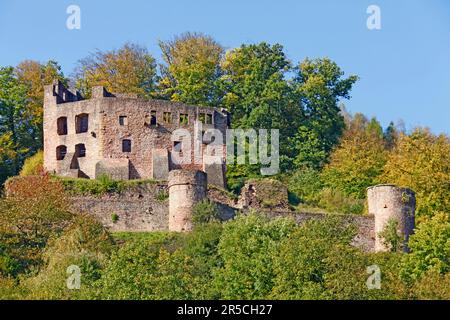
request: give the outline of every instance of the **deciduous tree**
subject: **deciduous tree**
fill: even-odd
[[[90,96],[92,86],[104,86],[109,92],[136,94],[141,97],[152,97],[155,93],[157,76],[155,59],[149,54],[146,48],[136,44],[128,43],[117,50],[103,51],[99,50],[78,62],[74,75],[76,87],[84,96]]]
[[[432,134],[428,129],[418,128],[409,135],[401,134],[398,140],[397,146],[391,151],[383,173],[381,178],[381,182],[394,184],[410,188],[416,192],[417,204],[417,208],[416,212],[418,217],[428,216],[432,216],[437,212],[450,212],[450,140],[448,136],[444,134],[436,135]]]
[[[217,85],[217,81],[220,76],[220,62],[224,52],[222,46],[211,37],[200,33],[191,33],[187,32],[173,38],[173,40],[159,42],[160,47],[164,63],[161,67],[162,78],[160,82],[160,94],[166,98],[175,101],[180,101],[185,103],[203,106],[218,106],[220,95]]]

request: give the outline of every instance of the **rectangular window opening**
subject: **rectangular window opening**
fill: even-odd
[[[127,153],[131,152],[131,144],[132,144],[131,140],[128,139],[124,139],[122,142],[122,152],[127,152]]]
[[[180,125],[188,125],[189,123],[189,119],[188,114],[184,114],[180,113],[179,121]]]
[[[151,114],[150,125],[156,125],[157,123],[157,116],[156,111],[151,111]]]
[[[163,119],[164,123],[169,124],[173,123],[172,122],[172,113],[170,112],[164,112],[163,115]]]
[[[128,123],[127,116],[119,116],[119,124],[120,126],[124,126],[128,125]]]

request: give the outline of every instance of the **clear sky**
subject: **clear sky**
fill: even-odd
[[[0,0],[0,66],[15,65],[26,58],[44,62],[52,58],[60,63],[66,75],[70,75],[77,60],[96,49],[107,50],[117,48],[127,41],[136,42],[147,47],[156,58],[161,58],[156,41],[170,39],[174,35],[187,31],[195,31],[210,34],[226,48],[232,48],[244,43],[253,43],[263,41],[283,44],[290,60],[296,63],[305,58],[328,57],[337,62],[347,74],[358,74],[361,78],[352,91],[352,100],[344,102],[351,112],[362,112],[369,116],[376,116],[385,126],[392,120],[404,119],[407,130],[419,125],[430,127],[434,133],[445,132],[450,135],[450,0],[322,0],[298,1],[278,0],[197,0],[183,1],[167,0],[163,1],[117,0],[42,0],[38,1],[10,0]],[[81,8],[81,30],[69,30],[66,26],[67,15],[66,10],[73,3]],[[379,5],[381,12],[381,30],[369,30],[366,25],[368,5]]]

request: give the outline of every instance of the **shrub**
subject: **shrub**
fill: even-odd
[[[157,293],[161,294],[156,287],[159,285],[158,275],[159,263],[167,263],[167,249],[174,241],[174,236],[166,232],[165,236],[152,239],[128,242],[116,252],[113,253],[108,264],[104,270],[101,278],[96,284],[96,298],[105,299],[131,299],[135,300],[142,299],[156,299],[161,298]],[[191,266],[187,262],[186,267]]]
[[[169,197],[169,195],[167,191],[165,190],[161,190],[157,192],[156,196],[156,200],[160,202],[162,202],[166,201]]]
[[[113,250],[113,241],[106,229],[92,217],[87,215],[78,215],[60,237],[55,238],[50,241],[44,253],[45,265],[36,276],[23,280],[21,285],[27,290],[27,299],[73,299],[86,298],[94,295],[94,283],[100,278],[102,269],[105,265],[109,256]],[[80,268],[80,275],[81,285],[79,290],[70,290],[67,286],[67,268],[70,266],[76,266]]]
[[[325,277],[327,270],[327,265],[326,260],[330,255],[331,250],[338,245],[348,246],[352,240],[355,234],[355,228],[351,225],[345,224],[340,217],[332,217],[326,218],[328,219],[307,221],[288,236],[284,238],[277,251],[271,252],[274,262],[273,280],[274,284],[270,297],[277,299],[318,299],[324,295],[326,289],[325,282]]]
[[[112,180],[108,175],[103,175],[96,179],[69,178],[54,177],[54,180],[59,181],[64,187],[67,192],[72,195],[90,195],[99,196],[105,194],[105,193],[120,192],[124,189],[125,183],[121,181]]]
[[[404,238],[399,234],[398,229],[398,224],[399,226],[398,220],[392,218],[388,220],[388,221],[384,228],[378,235],[382,240],[383,245],[387,247],[392,252],[398,252],[402,250],[404,246]]]
[[[119,187],[120,185],[118,181],[112,179],[107,175],[102,175],[97,179],[99,183],[98,195],[99,194],[101,194],[109,192],[116,192],[120,191]]]
[[[20,263],[16,259],[12,257],[7,253],[7,249],[0,247],[0,277],[3,276],[16,276],[20,270]]]
[[[115,241],[120,244],[129,242],[138,241],[157,241],[165,239],[167,236],[167,232],[161,231],[156,231],[152,232],[115,232],[111,235]]]
[[[67,193],[71,195],[89,195],[100,196],[106,193],[119,193],[129,189],[143,185],[149,184],[153,184],[158,183],[158,181],[149,179],[135,180],[123,180],[119,181],[110,179],[108,176],[104,175],[96,179],[73,178],[57,177],[53,177],[53,179],[60,182],[64,187]]]
[[[353,198],[352,196],[347,196],[342,192],[338,190],[334,190],[329,188],[325,188],[320,192],[318,206],[325,209],[329,212],[339,213],[354,214],[361,214],[364,212],[365,204],[365,200]]]
[[[223,266],[214,271],[215,276],[214,285],[220,295],[219,299],[265,299],[272,290],[274,278],[273,260],[279,251],[279,245],[282,239],[286,238],[295,228],[295,223],[292,219],[284,218],[270,219],[262,215],[255,213],[251,213],[237,217],[235,220],[225,223],[222,235],[219,244],[219,254],[223,262]]]
[[[412,293],[415,299],[426,300],[450,300],[450,272],[443,275],[436,269],[431,269],[424,274],[412,287]]]
[[[16,261],[20,263],[19,272],[29,271],[33,267],[39,266],[42,262],[42,253],[49,239],[59,235],[70,222],[73,216],[69,211],[69,203],[65,195],[63,186],[59,183],[53,180],[47,175],[33,176],[15,178],[8,180],[6,186],[8,197],[0,201],[0,241],[4,246],[4,253]]]
[[[404,264],[402,272],[402,277],[405,281],[412,282],[421,278],[423,274],[432,269],[439,274],[443,275],[450,272],[450,215],[447,213],[437,213],[434,217],[419,224],[415,231],[415,234],[410,237],[408,246],[412,252],[404,257]]]
[[[219,213],[218,211],[215,203],[207,199],[201,201],[194,206],[192,216],[192,221],[194,225],[197,225],[210,222],[219,221]]]
[[[305,168],[295,171],[292,176],[287,179],[287,183],[289,191],[297,196],[301,202],[310,205],[317,205],[319,201],[319,194],[323,187],[319,171],[311,168]]]
[[[111,220],[113,223],[117,223],[119,219],[119,216],[115,213],[114,212],[111,216]]]
[[[324,260],[323,293],[318,297],[321,299],[344,300],[397,300],[410,298],[410,293],[408,288],[400,279],[399,274],[401,258],[401,254],[385,253],[368,254],[348,245],[339,244],[330,248],[326,253],[326,257]],[[375,277],[377,272],[379,272],[379,287],[373,287],[368,285],[375,285],[377,280]]]
[[[24,290],[20,287],[15,279],[10,277],[4,277],[0,276],[0,300],[7,300],[24,299],[25,297]]]
[[[36,175],[42,174],[44,171],[44,154],[42,150],[41,150],[37,152],[37,153],[30,157],[26,159],[20,172],[20,176],[25,177],[25,176]]]

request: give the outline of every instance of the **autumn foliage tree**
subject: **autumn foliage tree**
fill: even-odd
[[[220,93],[218,90],[217,82],[221,72],[220,68],[220,64],[224,51],[221,45],[211,37],[200,33],[191,33],[187,32],[175,37],[171,40],[158,42],[161,50],[164,63],[160,66],[162,78],[159,83],[160,94],[167,99],[202,106],[218,106],[218,102],[220,98]]]
[[[379,177],[382,172],[387,159],[387,153],[384,142],[382,129],[379,123],[373,118],[370,122],[361,114],[356,114],[351,121],[347,124],[347,128],[338,146],[331,155],[330,162],[324,169],[322,173],[323,180],[327,186],[341,191],[348,195],[358,198],[365,198],[366,194],[366,188],[379,183]]]
[[[8,196],[7,198],[0,200],[0,241],[7,249],[3,254],[8,256],[19,264],[18,270],[23,271],[27,270],[42,263],[42,253],[49,239],[61,232],[67,225],[73,215],[69,212],[69,203],[61,183],[53,180],[47,174],[38,176],[31,176],[24,178],[14,178],[8,181],[6,185]]]
[[[74,75],[76,88],[84,95],[90,97],[92,86],[104,86],[109,92],[135,94],[141,97],[150,97],[154,96],[157,77],[155,59],[150,55],[145,47],[135,44],[127,43],[119,49],[104,52],[99,50],[78,62]]]
[[[43,131],[42,127],[43,123],[43,112],[44,86],[50,84],[55,80],[61,80],[66,86],[68,83],[68,79],[64,77],[61,68],[57,62],[51,60],[44,64],[31,60],[26,60],[18,64],[15,69],[16,76],[19,82],[26,87],[26,96],[27,100],[24,109],[24,119],[27,119],[29,128],[28,133],[30,136],[30,140],[27,146],[31,151],[33,153],[42,148],[43,138]]]
[[[450,138],[444,134],[436,135],[432,134],[428,129],[418,128],[409,135],[401,134],[399,138],[396,146],[389,155],[383,174],[380,179],[382,182],[395,184],[401,186],[408,187],[416,192],[417,204],[417,208],[416,213],[419,218],[425,216],[432,216],[437,212],[450,212]]]

